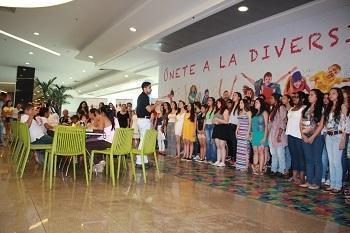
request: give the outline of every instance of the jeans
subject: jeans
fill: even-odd
[[[327,149],[326,150],[326,145],[324,145],[322,155],[322,167],[323,165],[322,174],[322,179],[327,180],[329,180],[329,165]]]
[[[306,164],[306,171],[307,183],[314,185],[316,185],[321,186],[322,172],[322,155],[324,144],[324,138],[321,134],[314,139],[314,140],[312,144],[307,143],[303,141],[302,144],[303,151],[305,156]]]
[[[339,135],[332,135],[334,136],[326,135],[326,144],[328,155],[329,164],[330,180],[330,187],[334,189],[340,190],[342,187],[342,156],[343,150],[339,150],[339,145],[341,140],[342,134],[337,134]]]
[[[3,121],[2,123],[0,119],[0,143],[4,142],[3,141],[3,125],[4,127],[3,123]]]
[[[270,152],[272,157],[271,170],[273,172],[278,172],[283,174],[285,171],[285,164],[286,166],[285,157],[285,147],[281,146],[275,147],[270,146]]]
[[[216,146],[214,141],[212,138],[212,136],[214,125],[210,124],[206,124],[205,126],[205,130],[207,146],[206,156],[206,160],[209,161],[215,162],[217,158]]]
[[[285,157],[286,167],[286,171],[289,171],[291,167],[291,158],[290,151],[288,146],[286,146],[285,149]]]
[[[349,140],[349,134],[346,135],[345,149],[343,151],[342,161],[343,175],[343,182],[349,181],[350,169],[350,158],[347,157],[347,151]]]
[[[290,152],[291,156],[291,160],[292,170],[296,171],[301,172],[305,171],[305,159],[302,147],[302,140],[296,137],[289,135],[288,136],[288,145]]]
[[[31,143],[34,144],[52,144],[53,140],[53,138],[52,137],[48,135],[45,135],[33,142]],[[40,150],[42,151],[37,151],[38,159],[38,160],[43,163],[45,159],[44,160],[44,155],[45,151],[44,151]]]

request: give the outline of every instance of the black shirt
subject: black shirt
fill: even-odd
[[[204,124],[206,118],[205,113],[203,116],[202,113],[199,113],[197,116],[197,122],[198,130],[201,131],[203,130]]]
[[[121,128],[126,128],[128,127],[128,123],[129,115],[127,112],[124,114],[123,114],[119,112],[117,114],[117,119],[118,117],[119,124]]]
[[[150,117],[151,113],[146,110],[146,107],[150,105],[150,100],[148,95],[144,92],[142,92],[139,96],[137,100],[137,104],[136,111],[137,117],[140,118]]]

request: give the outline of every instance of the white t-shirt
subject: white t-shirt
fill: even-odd
[[[19,110],[16,108],[13,109],[12,117],[13,119],[17,119],[18,118],[18,114]]]
[[[45,126],[45,124],[48,124],[48,119],[45,117],[40,117],[41,119],[41,123],[40,127],[41,127],[45,135],[46,133],[47,135],[47,130]]]
[[[299,109],[300,110],[295,111],[289,110],[287,116],[288,116],[288,120],[286,128],[286,135],[294,136],[295,137],[300,139],[302,138],[301,135],[300,128],[299,126],[302,115],[302,112],[304,108],[304,106]]]
[[[32,142],[37,141],[35,140],[39,139],[45,135],[41,126],[42,123],[37,121],[33,119],[30,128],[29,126],[29,130],[31,141]],[[21,117],[20,121],[23,123],[26,123],[29,118],[29,115],[25,114],[24,113]],[[36,118],[40,119],[39,117]]]

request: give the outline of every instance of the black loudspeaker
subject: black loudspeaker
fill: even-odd
[[[16,91],[15,94],[15,104],[20,103],[25,103],[32,102],[33,98],[34,79],[35,73],[35,68],[18,66],[17,69]]]

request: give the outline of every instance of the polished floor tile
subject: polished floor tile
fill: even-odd
[[[90,187],[86,187],[82,171],[78,173],[77,181],[73,181],[70,170],[67,177],[64,173],[59,172],[55,180],[54,189],[50,191],[48,187],[48,182],[41,182],[41,169],[30,162],[22,180],[16,177],[8,158],[6,148],[1,148],[0,153],[0,232],[105,232],[215,232],[219,231],[232,232],[283,232],[287,233],[308,232],[349,232],[349,207],[338,196],[330,196],[320,192],[311,192],[300,189],[281,179],[271,179],[267,177],[254,177],[236,172],[229,168],[220,169],[211,167],[207,165],[189,162],[181,162],[171,158],[159,157],[160,162],[161,176],[157,177],[153,168],[147,171],[148,179],[147,184],[143,184],[141,171],[137,170],[137,182],[132,181],[129,171],[123,171],[119,181],[113,189],[109,179],[100,174],[94,177]]]

